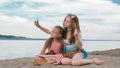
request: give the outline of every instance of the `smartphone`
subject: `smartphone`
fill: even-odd
[[[39,24],[39,20],[37,18],[34,23],[35,24]]]

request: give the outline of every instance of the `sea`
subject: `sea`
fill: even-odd
[[[0,60],[11,59],[25,57],[33,57],[38,54],[39,54],[44,45],[45,41],[46,40],[0,40]],[[113,49],[117,49],[120,48],[120,41],[97,41],[93,40],[95,41],[83,41],[83,48],[88,52],[97,51],[101,51]]]

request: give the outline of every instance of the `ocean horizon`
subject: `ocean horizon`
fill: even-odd
[[[45,40],[0,40],[0,60],[9,59],[24,57],[33,57],[38,54],[39,54],[44,44]],[[88,52],[96,51],[100,51],[114,49],[120,48],[120,42],[118,39],[117,41],[113,40],[98,40],[100,41],[96,40],[83,40],[83,48]]]

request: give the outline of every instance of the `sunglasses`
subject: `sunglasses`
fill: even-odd
[[[75,15],[71,14],[68,14],[68,16],[72,17],[70,18],[75,18]]]

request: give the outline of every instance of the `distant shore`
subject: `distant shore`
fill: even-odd
[[[48,38],[30,38],[22,36],[18,36],[10,35],[0,35],[0,40],[46,40]],[[120,41],[120,40],[110,40],[98,39],[99,40],[95,39],[81,39],[84,41]]]
[[[0,40],[46,40],[46,38],[31,38],[20,36],[7,35],[0,35]]]
[[[27,57],[19,58],[11,59],[7,60],[9,59],[4,60],[0,60],[0,68],[119,68],[120,66],[120,49],[112,49],[114,50],[100,51],[94,51],[89,53],[89,57],[87,58],[98,58],[105,61],[106,62],[102,65],[99,65],[91,64],[80,66],[65,65],[60,65],[46,64],[38,66],[34,64],[34,62],[33,57]]]

